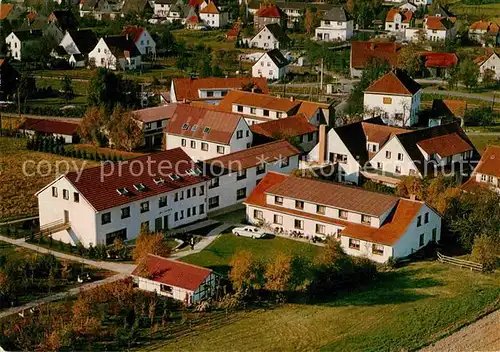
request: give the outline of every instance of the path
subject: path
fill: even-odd
[[[129,274],[135,269],[136,265],[134,264],[127,264],[115,262],[97,261],[87,259],[77,256],[59,252],[25,242],[24,238],[18,239],[14,239],[4,236],[0,236],[0,241],[1,241],[42,253],[48,253],[62,259],[69,260],[85,264],[91,266],[123,274]]]
[[[499,136],[500,138],[500,132],[467,132],[466,130],[466,134],[470,136]]]
[[[49,296],[30,302],[20,306],[14,307],[4,310],[0,312],[0,319],[5,318],[5,317],[25,311],[25,314],[30,314],[29,309],[36,307],[43,304],[59,300],[64,298],[70,296],[76,295],[83,291],[87,291],[103,284],[121,280],[127,277],[127,274],[116,274],[116,275],[97,281],[84,284],[80,286]]]
[[[29,217],[18,219],[12,220],[10,221],[0,222],[0,226],[14,224],[22,222],[31,220],[35,220],[39,218],[39,216],[31,216],[33,217]]]
[[[235,225],[224,223],[209,232],[200,242],[196,243],[193,250],[189,249],[175,253],[170,256],[171,259],[179,259],[192,254],[199,253],[209,245],[222,233]]]
[[[500,309],[494,312],[449,336],[421,350],[421,352],[442,352],[440,351],[453,352],[480,351],[500,351]]]
[[[500,97],[495,97],[495,98],[487,96],[472,93],[468,93],[452,91],[438,91],[432,88],[424,88],[424,93],[429,93],[439,95],[449,96],[453,97],[464,98],[479,100],[481,100],[491,102],[498,102],[500,99]]]

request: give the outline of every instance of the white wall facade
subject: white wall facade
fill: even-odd
[[[156,44],[149,32],[148,33],[147,29],[143,29],[143,30],[140,37],[135,41],[135,44],[142,55],[153,54],[153,56],[156,52]]]
[[[321,25],[315,31],[315,39],[322,41],[329,41],[340,40],[345,41],[349,39],[353,36],[353,32],[354,28],[353,21],[342,22],[321,20]]]
[[[10,57],[11,57],[16,60],[21,61],[21,57],[22,43],[12,31],[5,39],[6,44],[8,49],[10,53]]]
[[[217,14],[214,14],[200,13],[199,17],[206,25],[212,28],[221,28],[227,25],[228,21],[228,13],[226,12],[221,12]]]
[[[484,73],[487,69],[492,70],[495,74],[495,79],[500,80],[500,56],[495,53],[493,53],[480,67],[481,76],[485,74]]]
[[[365,118],[371,118],[375,116],[381,116],[385,123],[397,126],[412,126],[418,122],[418,118],[417,113],[419,110],[421,98],[422,90],[420,90],[412,96],[377,93],[364,92],[364,102]]]
[[[89,53],[89,60],[92,60],[95,64],[96,67],[104,67],[113,70],[134,70],[140,67],[142,63],[141,56],[131,57],[126,57],[117,59],[112,53],[109,49],[104,40],[101,38],[94,49]]]
[[[171,5],[169,4],[161,4],[155,3],[154,8],[154,17],[161,18],[166,18],[170,9]]]
[[[371,166],[377,170],[403,176],[414,175],[416,176],[420,174],[419,170],[395,135],[379,150],[379,152],[373,156],[370,162]]]
[[[252,77],[264,77],[270,80],[278,80],[285,76],[288,71],[288,66],[281,67],[281,68],[276,65],[273,60],[269,57],[267,53],[265,53],[252,67]]]
[[[253,48],[259,48],[267,50],[274,49],[280,49],[280,44],[278,40],[271,32],[267,27],[263,27],[250,41],[249,46]]]
[[[245,119],[247,120],[254,116],[258,118],[254,120],[259,122],[257,123],[284,118],[288,117],[288,113],[284,111],[272,110],[268,108],[253,107],[251,106],[236,104],[232,104],[232,111],[233,113],[245,115]]]

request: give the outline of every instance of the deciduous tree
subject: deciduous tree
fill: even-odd
[[[256,261],[252,253],[247,250],[240,250],[233,255],[230,262],[231,269],[229,273],[229,277],[235,290],[240,293],[246,294],[250,293],[254,289],[260,289],[263,283],[262,276],[262,267],[260,263]]]
[[[415,76],[421,69],[421,58],[419,53],[416,49],[414,45],[410,44],[401,49],[398,58],[397,64],[398,68],[405,70],[410,76]]]
[[[459,74],[461,82],[470,90],[471,90],[477,86],[480,73],[479,70],[478,65],[471,60],[467,59],[460,63],[459,68]]]
[[[118,149],[129,151],[131,151],[141,145],[143,141],[143,130],[138,123],[133,117],[132,112],[126,111],[118,106],[113,110],[107,128],[108,129],[110,142]]]
[[[106,139],[104,133],[104,129],[107,124],[107,120],[106,114],[104,109],[96,106],[92,106],[87,109],[78,128],[78,132],[81,137],[86,140],[90,143],[100,146],[105,144]]]
[[[492,236],[482,235],[475,238],[471,254],[471,260],[475,262],[479,263],[483,265],[484,270],[489,271],[493,271],[498,267],[500,259],[500,248],[498,240],[494,238],[499,236]]]
[[[139,234],[136,240],[136,246],[134,250],[133,255],[134,260],[138,263],[142,262],[147,255],[150,254],[156,255],[164,257],[168,257],[171,251],[168,245],[164,234],[160,232],[148,233],[144,231]]]
[[[292,256],[289,255],[282,252],[278,252],[273,259],[268,262],[264,274],[265,282],[265,288],[271,291],[281,292],[285,292],[289,290],[292,277]]]

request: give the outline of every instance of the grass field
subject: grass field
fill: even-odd
[[[69,158],[57,155],[39,152],[30,151],[25,149],[26,139],[20,139],[0,137],[0,219],[23,216],[29,216],[37,214],[38,209],[37,200],[34,194],[43,187],[55,178],[57,172],[63,173],[76,168],[86,167],[98,165],[98,163],[92,161]]]
[[[488,145],[500,145],[500,136],[496,136],[488,135],[484,136],[478,135],[470,135],[469,137],[478,151],[481,153],[485,150]]]
[[[415,350],[438,339],[475,319],[482,314],[500,306],[500,274],[484,275],[434,262],[418,262],[392,272],[382,273],[381,278],[374,286],[362,291],[347,293],[329,302],[305,304],[286,304],[273,309],[237,313],[231,323],[215,329],[206,328],[197,330],[197,333],[155,346],[155,350],[191,350],[224,351],[245,350],[254,351],[269,350],[286,351],[290,350],[359,351],[398,351]]]
[[[468,19],[472,20],[481,18],[498,21],[500,20],[500,3],[485,4],[477,5],[468,5],[464,4],[459,1],[455,1],[454,3],[450,5],[450,10],[454,12],[457,16]]]

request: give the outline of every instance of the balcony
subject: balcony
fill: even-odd
[[[69,230],[67,229],[71,228],[71,224],[69,221],[65,221],[62,219],[60,219],[53,222],[48,223],[41,226],[40,227],[39,232],[35,234],[35,238],[49,236],[60,231]]]

